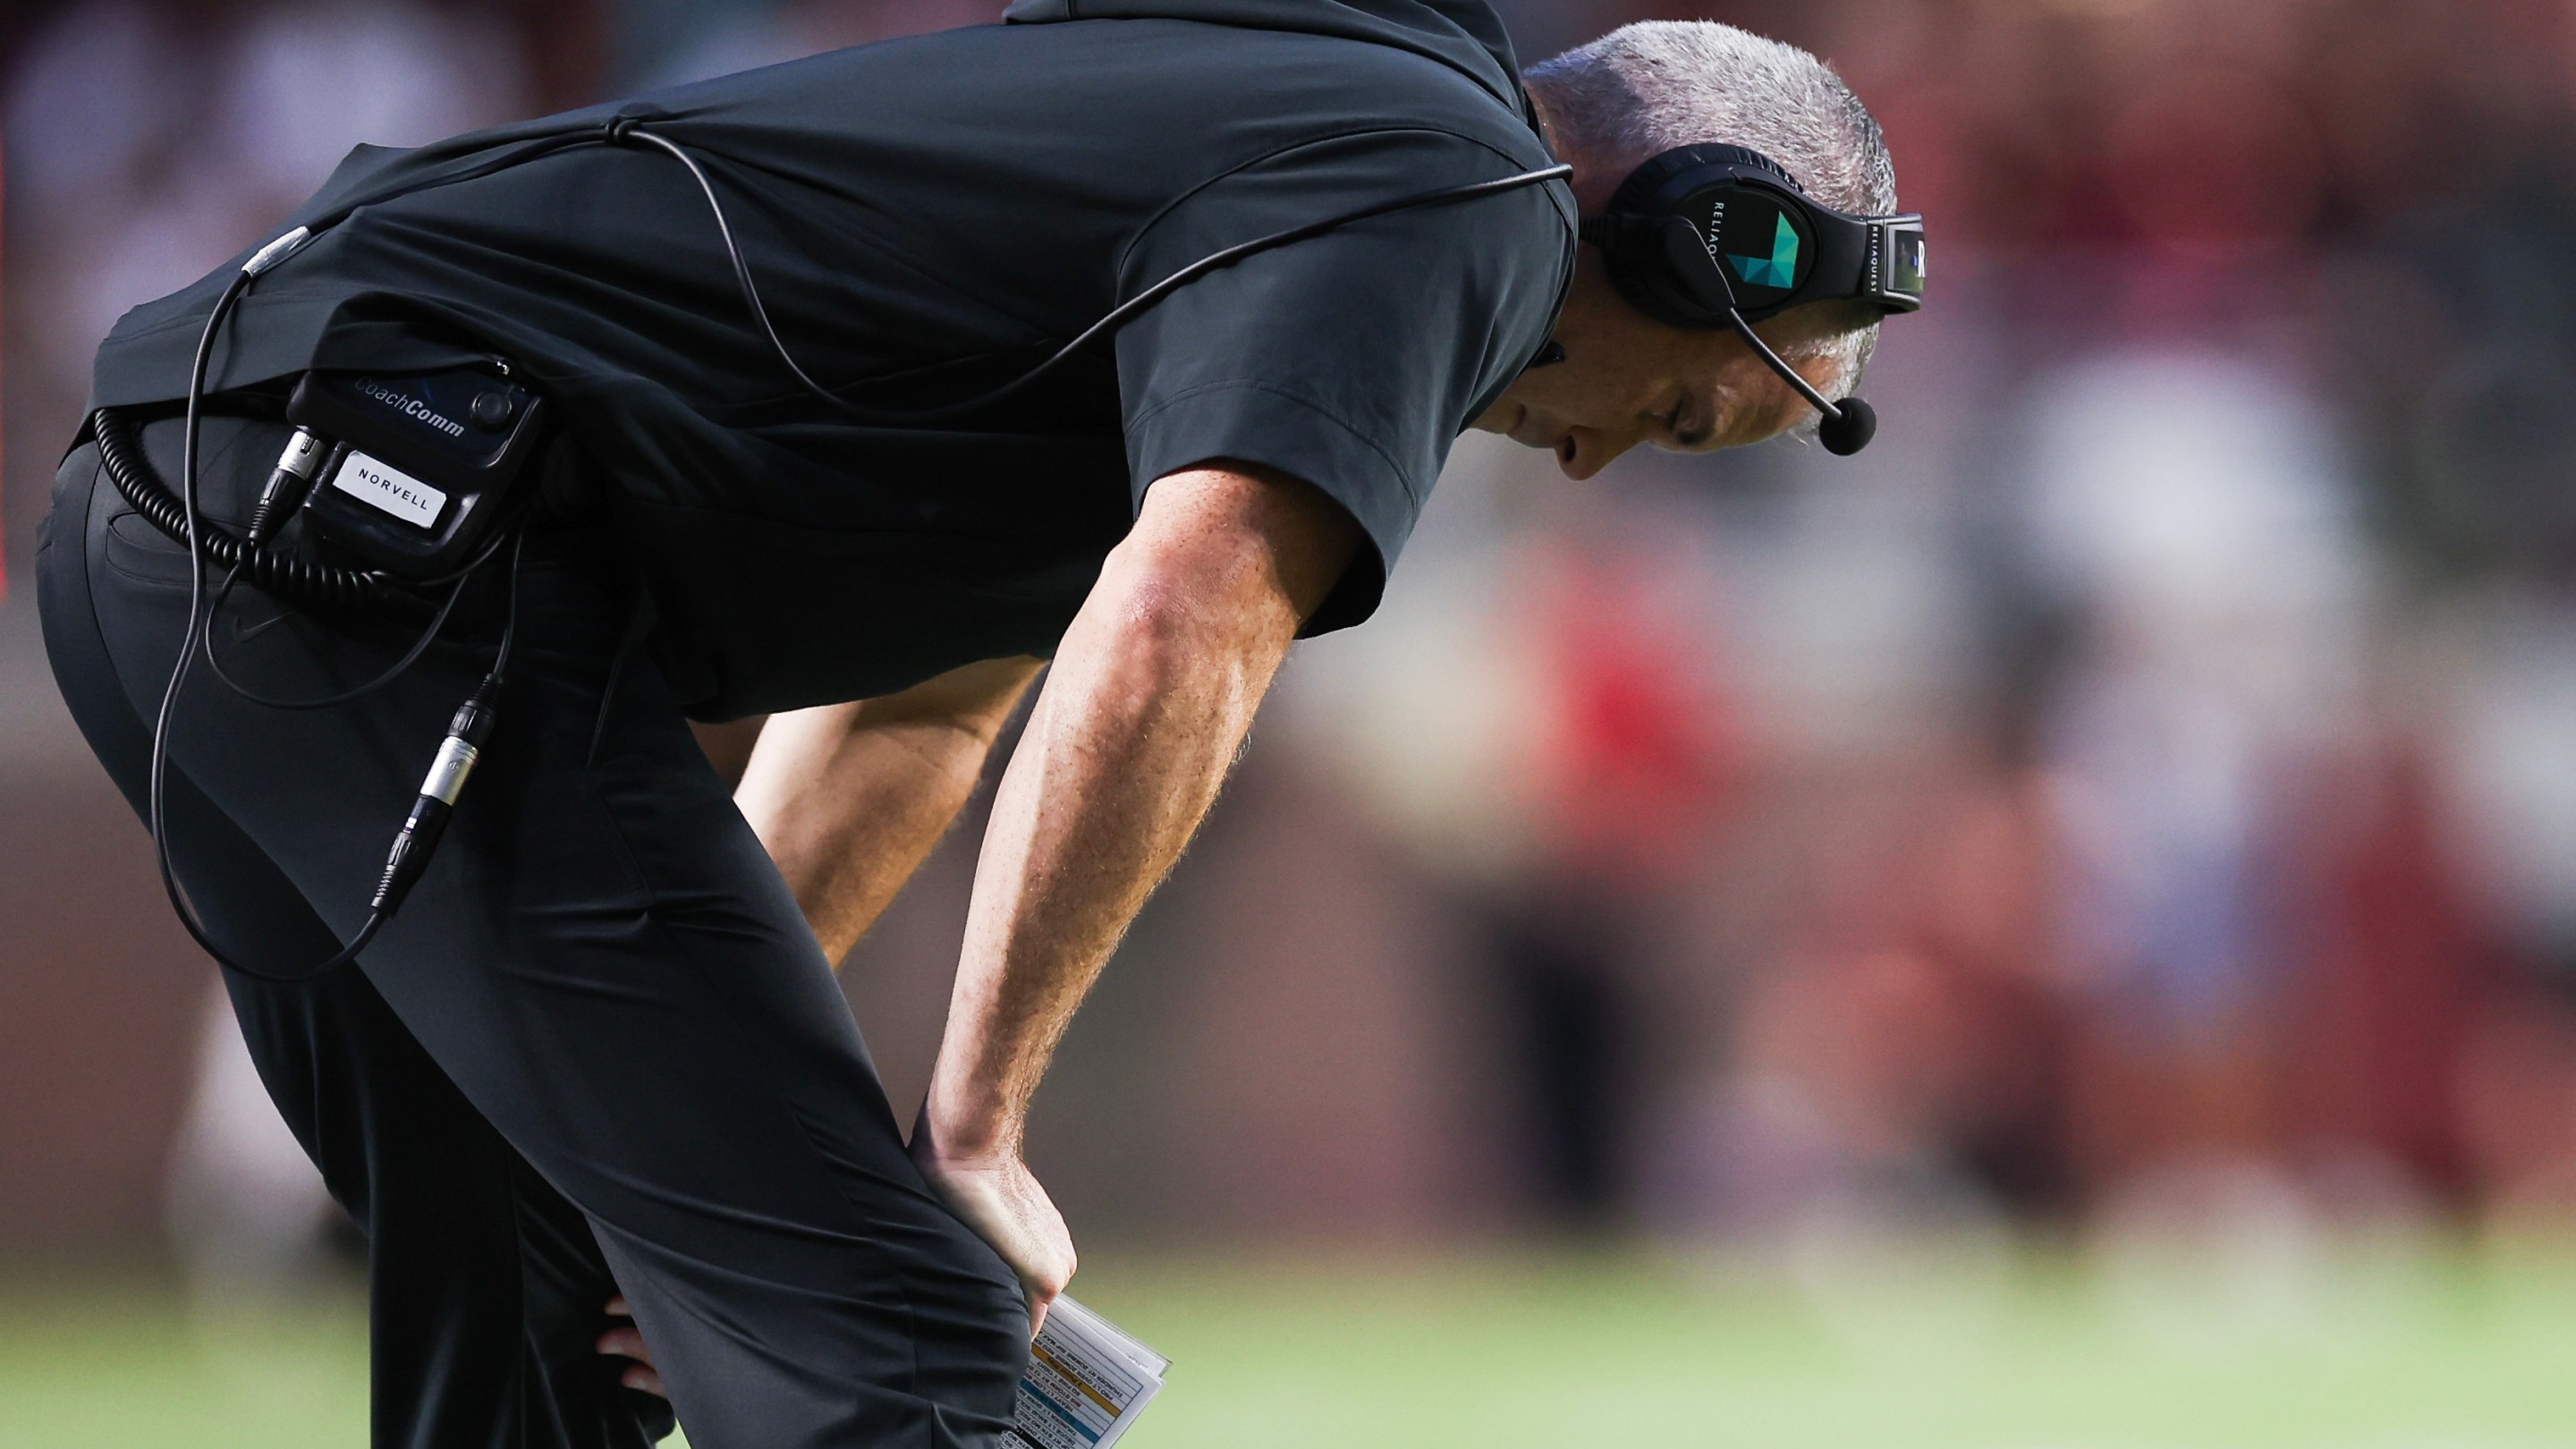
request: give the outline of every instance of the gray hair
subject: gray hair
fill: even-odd
[[[1623,172],[1670,148],[1712,142],[1745,146],[1782,164],[1816,202],[1853,214],[1886,216],[1897,210],[1894,169],[1881,128],[1831,66],[1804,50],[1714,21],[1656,21],[1630,24],[1530,68],[1526,78],[1543,94],[1562,148]],[[1829,397],[1847,395],[1874,348],[1880,313],[1856,306],[1823,339],[1793,351],[1802,358],[1831,357],[1837,366]]]

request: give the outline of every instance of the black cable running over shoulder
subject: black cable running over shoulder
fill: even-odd
[[[1366,205],[1231,246],[1190,263],[1118,305],[1029,371],[975,398],[927,409],[879,410],[856,404],[820,384],[795,360],[770,318],[710,176],[686,149],[640,124],[637,118],[621,117],[607,124],[604,137],[611,144],[641,143],[660,149],[680,162],[695,180],[709,206],[748,310],[790,373],[809,393],[862,421],[887,425],[910,425],[954,419],[980,411],[1036,383],[1100,337],[1115,332],[1188,282],[1262,252],[1317,236],[1346,225],[1401,210],[1481,197],[1571,176],[1572,166],[1563,164],[1493,179],[1432,190]]]

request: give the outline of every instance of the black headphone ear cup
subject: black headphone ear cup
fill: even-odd
[[[1766,156],[1739,146],[1705,143],[1669,149],[1651,158],[1625,178],[1603,215],[1584,221],[1581,234],[1600,248],[1615,286],[1630,303],[1648,315],[1673,326],[1697,329],[1725,326],[1742,304],[1698,229],[1709,223],[1710,191],[1730,187],[1776,199],[1783,188],[1792,197],[1803,196],[1792,174]]]
[[[1724,326],[1731,305],[1726,281],[1710,259],[1696,229],[1679,216],[1652,217],[1615,214],[1586,223],[1585,235],[1599,245],[1610,280],[1626,301],[1648,316],[1677,328],[1702,329]]]

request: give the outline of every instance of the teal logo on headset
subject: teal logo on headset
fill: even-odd
[[[1800,238],[1784,211],[1778,215],[1769,256],[1757,256],[1729,253],[1727,259],[1743,280],[1757,286],[1787,289],[1792,286],[1800,250]]]
[[[1707,220],[1701,230],[1711,258],[1727,273],[1739,304],[1748,308],[1773,306],[1794,292],[1814,264],[1811,237],[1793,212],[1753,187],[1733,186],[1713,187],[1702,194]]]

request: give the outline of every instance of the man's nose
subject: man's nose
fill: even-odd
[[[1588,428],[1577,427],[1569,431],[1570,450],[1559,450],[1560,469],[1567,478],[1578,481],[1589,479],[1637,444],[1641,437],[1634,429],[1617,435]]]

